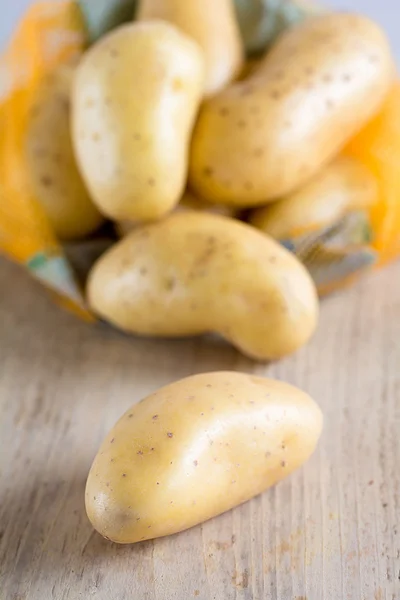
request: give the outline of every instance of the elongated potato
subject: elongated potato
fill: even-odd
[[[76,66],[71,64],[59,68],[46,79],[37,89],[32,110],[28,116],[25,143],[26,171],[32,186],[32,193],[41,203],[57,236],[64,240],[84,237],[98,228],[104,219],[92,201],[79,172],[73,150],[70,128],[70,101],[72,81]]]
[[[89,474],[86,489],[86,511],[95,529],[108,539],[121,543],[132,543],[177,533],[241,504],[278,482],[304,463],[314,451],[322,429],[322,415],[316,403],[305,393],[283,382],[232,372],[215,372],[189,377],[161,389],[130,409],[112,429],[97,454]]]
[[[89,50],[78,69],[74,89],[73,133],[76,150],[84,177],[96,203],[104,213],[114,219],[139,221],[157,219],[171,210],[180,199],[186,185],[189,142],[193,124],[203,92],[204,62],[201,50],[195,42],[169,24],[158,22],[145,22],[122,26],[103,38]]]
[[[336,159],[299,190],[283,198],[276,202],[254,210],[251,214],[249,220],[251,224],[276,239],[283,240],[305,234],[311,231],[332,225],[341,219],[346,213],[359,210],[368,211],[378,198],[378,188],[377,181],[373,174],[359,161],[350,157],[341,156]]]
[[[337,154],[344,145],[379,108],[388,92],[394,76],[394,67],[387,40],[380,28],[367,18],[349,14],[331,14],[311,18],[283,35],[255,72],[246,80],[233,85],[205,103],[194,132],[191,155],[190,184],[198,195],[211,202],[232,204],[242,206],[257,206],[292,192],[303,185]]]
[[[232,0],[185,0],[141,0],[137,16],[138,20],[161,19],[171,22],[198,42],[204,52],[206,65],[205,88],[206,95],[214,94],[222,89],[238,75],[242,67],[244,59],[244,50]]]
[[[88,288],[88,302],[94,312],[117,327],[132,333],[154,336],[178,337],[195,335],[207,332],[217,332],[246,354],[259,359],[276,359],[294,351],[309,340],[316,326],[318,313],[318,303],[315,288],[308,273],[296,258],[277,243],[248,225],[219,215],[185,211],[171,215],[162,222],[136,230],[119,242],[96,263],[89,277]]]

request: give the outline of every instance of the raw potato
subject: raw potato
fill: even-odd
[[[327,167],[321,170],[314,178],[298,191],[291,194],[280,200],[265,207],[255,209],[250,216],[249,220],[251,224],[276,239],[283,240],[305,234],[310,231],[329,226],[337,222],[348,212],[361,210],[368,210],[376,201],[378,197],[378,190],[377,181],[373,174],[355,158],[340,156]]]
[[[195,210],[208,212],[234,218],[238,214],[238,210],[234,207],[223,205],[210,204],[194,196],[190,191],[186,191],[180,202],[177,206],[175,210],[178,211]],[[116,224],[116,229],[119,236],[123,237],[139,225],[139,224],[131,221],[121,221]]]
[[[279,358],[296,350],[308,341],[315,329],[318,315],[318,303],[315,288],[307,271],[295,257],[276,242],[245,223],[217,215],[187,211],[175,213],[160,223],[135,230],[112,248],[96,263],[89,277],[88,288],[88,303],[96,314],[125,331],[143,335],[173,337],[191,336],[216,331],[247,355],[262,360]]]
[[[72,81],[75,70],[75,65],[67,65],[58,69],[39,86],[31,112],[28,116],[26,139],[26,168],[32,187],[32,195],[38,199],[44,208],[54,231],[59,238],[66,240],[84,237],[98,228],[103,221],[103,217],[93,203],[90,197],[79,172],[73,150],[70,129],[70,98]]]
[[[161,19],[171,22],[198,42],[204,51],[206,67],[205,90],[207,96],[219,91],[232,81],[239,73],[242,67],[244,59],[244,50],[232,0],[170,0],[141,0],[137,16],[138,20]]]
[[[107,436],[92,465],[86,485],[86,508],[88,516],[96,530],[108,539],[121,543],[132,543],[177,533],[222,513],[246,501],[275,484],[303,464],[314,451],[322,430],[322,414],[316,403],[305,393],[283,382],[232,372],[216,372],[189,377],[164,387],[127,411]]]
[[[391,86],[395,71],[387,39],[379,27],[367,18],[349,14],[332,13],[324,16],[313,17],[284,34],[263,61],[260,67],[246,80],[233,85],[205,103],[195,129],[192,145],[190,171],[190,185],[198,195],[211,202],[231,204],[246,207],[257,206],[287,194],[302,186],[326,164],[335,157],[343,146],[380,107]]]
[[[187,176],[189,141],[203,91],[204,61],[201,50],[196,43],[171,25],[159,21],[124,25],[103,38],[87,52],[78,69],[74,89],[73,133],[76,151],[85,179],[95,201],[104,213],[115,220],[145,221],[160,218],[174,207],[182,196],[186,183]]]

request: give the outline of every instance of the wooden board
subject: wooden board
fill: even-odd
[[[3,261],[0,265],[0,395],[1,410],[0,557],[0,600],[191,600],[400,600],[400,264],[396,265],[323,302],[320,327],[311,345],[281,363],[267,366],[250,362],[226,345],[208,339],[167,342],[128,338],[105,327],[90,327],[53,305],[39,285],[31,281],[22,270]],[[163,384],[193,373],[224,369],[241,370],[285,379],[305,389],[321,404],[327,424],[318,451],[306,466],[283,483],[237,509],[182,534],[133,546],[119,546],[106,541],[93,531],[85,515],[83,500],[85,480],[91,461],[105,433],[129,405]]]

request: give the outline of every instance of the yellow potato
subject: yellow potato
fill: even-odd
[[[205,93],[208,95],[216,93],[233,80],[239,73],[242,67],[244,59],[244,51],[234,9],[232,0],[180,0],[141,0],[137,16],[138,20],[161,19],[171,22],[198,42],[204,51],[206,64]]]
[[[88,302],[94,312],[117,327],[132,333],[154,336],[178,337],[195,335],[207,332],[217,332],[246,354],[261,360],[278,358],[296,350],[308,341],[315,329],[318,315],[318,303],[315,288],[307,271],[295,257],[277,243],[247,224],[218,215],[186,211],[175,213],[159,223],[135,230],[99,259],[89,276],[88,289]]]
[[[231,204],[246,207],[257,206],[289,193],[303,185],[337,154],[344,145],[379,108],[390,88],[395,72],[388,42],[380,28],[367,18],[349,14],[331,13],[323,16],[313,17],[284,34],[250,77],[244,81],[236,83],[205,103],[194,132],[190,163],[190,185],[198,195],[211,202]]]
[[[316,403],[305,393],[286,383],[233,372],[216,372],[189,377],[164,387],[127,411],[107,436],[92,465],[86,485],[86,508],[88,516],[96,530],[108,539],[121,543],[131,543],[177,533],[222,513],[246,501],[275,484],[303,464],[314,451],[322,429],[322,414]]]
[[[38,87],[31,112],[28,116],[25,145],[26,169],[32,188],[32,194],[42,205],[57,236],[62,239],[71,239],[83,237],[97,229],[104,219],[91,200],[78,169],[73,150],[70,129],[70,93],[75,66],[67,65],[58,69]]]
[[[327,167],[323,169],[311,180],[299,190],[267,206],[255,209],[249,217],[249,223],[276,239],[283,240],[313,231],[320,228],[329,226],[340,220],[349,211],[368,210],[378,197],[377,180],[369,170],[357,160],[350,157],[340,156]]]
[[[77,154],[85,179],[95,201],[104,213],[115,220],[145,221],[159,218],[171,210],[181,198],[186,184],[190,135],[203,92],[204,61],[201,50],[197,44],[170,24],[159,22],[147,22],[124,25],[103,38],[87,52],[78,69],[74,89],[73,134]]]
[[[238,210],[234,207],[225,205],[210,204],[194,196],[190,191],[186,191],[180,202],[177,206],[175,210],[178,211],[195,210],[208,212],[234,218],[238,214]],[[140,225],[132,221],[121,221],[116,224],[116,229],[119,236],[123,237]]]

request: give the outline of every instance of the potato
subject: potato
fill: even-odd
[[[106,538],[121,543],[131,543],[177,533],[222,513],[248,500],[278,482],[304,463],[314,451],[322,429],[322,415],[316,403],[305,393],[286,383],[234,372],[215,372],[192,376],[164,387],[127,411],[107,436],[94,461],[86,484],[86,510],[93,527]]]
[[[232,0],[185,0],[141,0],[137,16],[138,20],[161,19],[170,22],[197,41],[204,51],[206,67],[205,86],[206,95],[214,94],[223,88],[238,75],[242,67],[244,59],[244,50]]]
[[[302,186],[326,164],[335,157],[343,146],[380,107],[393,82],[394,66],[387,40],[380,28],[367,18],[349,14],[331,14],[313,17],[284,34],[254,73],[245,81],[236,83],[205,103],[194,132],[190,163],[190,185],[198,195],[211,202],[231,204],[246,207],[257,206],[287,194]]]
[[[369,209],[376,202],[378,195],[377,180],[371,172],[355,158],[340,156],[327,167],[323,169],[309,182],[299,190],[287,196],[276,202],[254,210],[248,218],[251,224],[276,239],[283,240],[302,235],[335,224],[348,212]]]
[[[186,184],[187,174],[189,142],[194,121],[203,92],[204,62],[201,50],[196,43],[168,23],[149,22],[124,25],[104,37],[90,49],[78,68],[74,89],[73,134],[76,151],[85,179],[95,201],[104,213],[115,220],[145,221],[159,218],[171,210],[181,198]]]
[[[175,210],[178,211],[195,210],[208,212],[234,218],[238,214],[238,210],[231,206],[211,204],[204,201],[194,196],[190,191],[186,191]],[[132,221],[121,221],[116,224],[116,229],[119,236],[122,237],[126,235],[139,225]]]
[[[70,64],[59,68],[39,85],[35,94],[31,111],[27,118],[25,146],[26,171],[32,188],[32,194],[43,206],[53,229],[58,237],[65,240],[84,237],[99,227],[103,219],[90,197],[78,170],[73,150],[70,129],[70,94],[75,65]]]
[[[296,258],[276,242],[246,224],[218,215],[186,211],[173,214],[163,221],[134,231],[108,251],[95,265],[89,277],[87,294],[90,307],[96,314],[125,331],[142,335],[174,337],[189,336],[210,332],[217,332],[246,354],[257,359],[276,359],[296,350],[308,341],[316,327],[318,312],[318,303],[315,288],[308,273]]]

